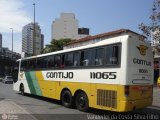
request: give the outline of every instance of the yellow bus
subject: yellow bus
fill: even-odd
[[[90,108],[94,108],[113,111],[122,112],[131,111],[137,109],[146,107],[152,105],[153,93],[152,94],[153,86],[153,56],[151,48],[149,44],[145,42],[138,39],[138,35],[133,32],[129,31],[116,36],[107,38],[106,39],[93,44],[88,45],[64,50],[40,55],[26,58],[18,59],[19,67],[18,80],[14,82],[13,89],[16,91],[20,91],[22,94],[27,93],[54,99],[61,100],[63,105],[69,108],[75,105],[77,109],[82,111],[86,111]]]

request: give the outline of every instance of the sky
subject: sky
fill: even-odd
[[[22,45],[22,27],[29,23],[33,21],[33,3],[35,3],[35,10],[36,8],[35,16],[36,22],[38,22],[44,35],[44,43],[49,44],[51,40],[51,25],[55,18],[59,18],[61,13],[74,13],[76,18],[79,22],[79,27],[86,27],[90,29],[90,35],[94,35],[112,31],[124,28],[125,29],[129,29],[135,32],[142,33],[138,28],[139,23],[151,24],[149,17],[151,14],[152,4],[153,6],[153,0],[0,0],[0,32],[3,36],[3,47],[7,47],[11,50],[12,39],[11,28],[13,28],[13,46],[14,44],[13,50],[16,52],[21,53]]]

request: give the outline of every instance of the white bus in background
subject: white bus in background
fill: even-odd
[[[153,78],[153,56],[152,51],[150,45],[143,41],[139,40],[137,36],[134,32],[129,31],[124,33],[93,44],[75,48],[40,55],[21,59],[18,60],[19,64],[19,71],[18,80],[14,84],[14,90],[19,91],[23,94],[26,93],[42,96],[59,100],[61,100],[63,105],[66,107],[71,107],[75,104],[77,108],[82,111],[87,111],[89,107],[94,108],[113,111],[122,112],[131,111],[137,109],[146,107],[152,105],[153,93],[152,94]]]

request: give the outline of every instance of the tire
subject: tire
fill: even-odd
[[[88,111],[89,107],[89,103],[87,95],[83,92],[79,92],[76,97],[75,101],[77,109],[84,112]]]
[[[20,88],[21,95],[25,95],[24,89],[24,85],[22,84],[21,83]]]
[[[71,92],[69,90],[65,90],[64,92],[63,90],[61,97],[62,105],[68,108],[71,108],[73,105],[73,98]]]

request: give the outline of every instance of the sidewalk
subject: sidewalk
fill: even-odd
[[[24,109],[12,101],[4,99],[5,100],[0,99],[0,120],[37,120],[37,119]]]
[[[160,88],[158,87],[154,87],[153,92],[153,104],[151,105],[155,106],[160,107]]]

